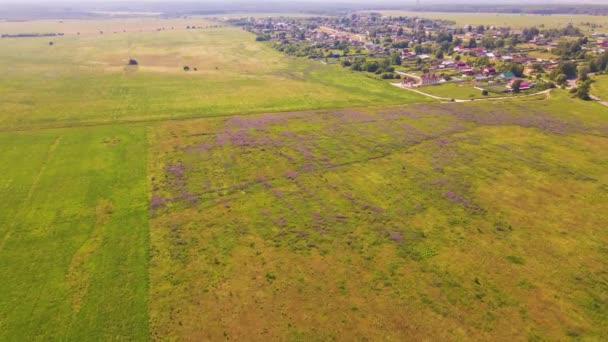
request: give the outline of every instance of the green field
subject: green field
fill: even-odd
[[[384,15],[399,16],[412,16],[433,19],[442,19],[454,21],[457,26],[469,25],[500,26],[513,28],[513,29],[543,25],[548,28],[562,27],[570,23],[585,30],[585,26],[580,25],[589,23],[601,25],[598,31],[605,32],[608,28],[608,18],[605,16],[581,15],[567,15],[557,14],[547,15],[525,14],[491,13],[465,13],[443,12],[419,12],[397,11],[381,11]]]
[[[0,39],[0,232],[0,341],[80,340],[285,340],[306,341],[329,340],[570,340],[603,341],[608,337],[608,107],[575,99],[565,90],[555,89],[547,96],[461,103],[440,103],[359,73],[281,55],[246,32],[231,27],[156,31],[156,26],[192,24],[192,20],[131,19],[129,32],[116,33],[119,21],[64,22],[76,33],[53,39]],[[61,22],[4,23],[13,30],[52,29]],[[139,60],[138,68],[124,68],[129,57]],[[184,73],[183,65],[199,69]],[[197,19],[202,27],[216,25]]]
[[[595,81],[592,85],[591,90],[591,94],[596,96],[600,98],[605,101],[608,100],[608,75],[598,75],[593,77],[594,82]]]
[[[481,94],[482,91],[474,88],[472,85],[468,84],[450,83],[446,83],[446,84],[427,86],[419,88],[420,91],[436,96],[447,98],[461,99],[480,98],[488,97]]]
[[[76,340],[145,339],[148,333],[147,292],[148,233],[146,167],[146,128],[130,126],[101,127],[0,134],[0,173],[0,195],[3,200],[0,206],[0,317],[0,340],[10,341],[27,340]]]
[[[345,72],[340,66],[328,66],[315,62],[288,57],[262,44],[255,42],[253,36],[236,28],[210,28],[198,30],[174,30],[164,31],[69,35],[57,38],[0,39],[0,87],[3,97],[0,107],[0,125],[4,130],[38,127],[61,127],[73,125],[143,121],[276,111],[342,107],[368,104],[426,102],[424,97],[400,90],[356,72]],[[107,32],[122,28],[114,21],[96,23],[95,27],[105,27]],[[137,58],[139,67],[126,67],[129,58]],[[173,20],[166,24],[147,19],[157,26],[178,25]],[[199,71],[183,72],[183,66],[189,66]],[[152,26],[144,20],[140,27],[148,28]],[[201,26],[214,24],[207,22],[197,22]],[[133,23],[130,30],[138,30]],[[192,21],[182,21],[183,26]],[[53,46],[48,45],[49,40],[54,42]],[[70,23],[71,28],[78,23]]]

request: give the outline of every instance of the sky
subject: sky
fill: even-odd
[[[167,3],[216,4],[250,3],[254,4],[275,3],[340,3],[363,4],[371,6],[376,3],[400,5],[408,5],[415,4],[417,0],[0,0],[0,4],[17,4],[21,5],[28,4],[42,4],[46,5],[61,4],[93,4],[116,3]],[[608,0],[495,0],[491,3],[498,5],[503,4],[549,4],[553,3],[578,5],[585,4],[608,5]],[[487,4],[487,1],[481,0],[419,0],[423,4],[430,4],[445,3],[450,4],[461,3],[465,4],[482,3]],[[0,15],[3,9],[0,6]]]

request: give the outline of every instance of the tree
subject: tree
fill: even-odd
[[[581,99],[584,100],[589,100],[591,99],[589,93],[591,81],[589,80],[588,80],[584,82],[578,88],[576,92],[576,96]]]
[[[435,56],[438,59],[443,59],[444,57],[443,51],[441,50],[437,51],[437,52]]]
[[[482,89],[482,95],[484,96],[488,96],[489,93],[488,90],[484,89],[483,91]]]
[[[461,56],[459,55],[457,55],[454,57],[455,61],[460,61],[461,60]]]
[[[471,38],[468,45],[469,48],[476,48],[477,46],[477,44],[475,38]]]
[[[555,78],[556,83],[560,85],[564,85],[567,81],[568,79],[567,75],[566,75],[562,73],[562,74],[557,75]]]
[[[522,81],[521,79],[517,79],[512,82],[511,88],[514,93],[519,93]]]
[[[134,59],[130,59],[128,63],[128,65],[135,66],[139,65],[138,64],[138,61]]]
[[[400,58],[399,54],[394,54],[392,57],[392,61],[391,61],[393,65],[401,65],[402,61],[401,56]]]
[[[589,79],[588,75],[590,71],[590,67],[586,66],[580,66],[578,69],[578,79],[583,82],[588,80]]]

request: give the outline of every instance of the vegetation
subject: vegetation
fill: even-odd
[[[55,36],[52,48],[43,37],[0,38],[0,198],[0,341],[61,340],[472,340],[605,340],[608,335],[607,223],[608,106],[576,98],[580,89],[605,94],[605,75],[589,77],[591,58],[575,63],[574,78],[581,72],[591,79],[579,82],[576,96],[558,88],[540,96],[444,104],[378,79],[393,76],[398,56],[359,56],[358,64],[376,76],[282,54],[246,31],[195,18],[139,19],[27,23],[39,32],[53,32],[62,24],[66,35]],[[450,83],[425,89],[468,98],[485,96],[476,88]],[[18,34],[24,23],[0,22],[3,31]],[[563,62],[555,79],[571,75],[572,65]],[[441,33],[439,48],[451,38]]]
[[[66,125],[129,122],[273,111],[281,111],[352,106],[370,103],[385,104],[429,101],[422,96],[407,92],[357,73],[344,72],[340,67],[288,57],[254,41],[248,33],[235,28],[212,28],[201,30],[182,30],[104,35],[72,35],[62,37],[60,41],[62,48],[49,50],[47,45],[35,39],[0,39],[0,88],[3,94],[0,104],[0,125],[4,130],[33,127],[62,127]],[[183,65],[197,66],[199,72],[184,77]],[[140,64],[137,69],[125,68],[131,54]],[[74,55],[73,50],[83,51]]]

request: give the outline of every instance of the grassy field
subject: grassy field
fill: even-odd
[[[146,167],[146,131],[144,127],[122,126],[11,133],[0,133],[0,170],[2,174],[0,184],[0,267],[0,340],[8,341],[29,340],[140,340],[148,337],[147,288],[148,233]]]
[[[482,95],[480,90],[476,89],[469,84],[449,83],[444,84],[422,87],[417,90],[433,95],[447,98],[464,99],[477,98],[488,97]]]
[[[548,28],[562,27],[570,23],[586,31],[586,26],[580,26],[584,23],[590,23],[603,26],[597,30],[604,33],[608,28],[608,18],[604,16],[580,15],[562,15],[558,14],[548,15],[522,14],[488,13],[469,13],[435,12],[419,12],[397,11],[381,11],[384,15],[401,16],[414,16],[432,19],[442,19],[454,21],[457,26],[470,25],[501,26],[515,28],[513,29],[543,25]]]
[[[459,340],[606,340],[608,336],[608,217],[608,107],[571,98],[565,90],[554,90],[551,95],[498,102],[436,103],[382,81],[336,67],[285,57],[238,29],[216,28],[97,34],[97,22],[89,33],[53,39],[7,39],[0,39],[0,197],[0,341],[61,340]],[[129,56],[139,60],[138,69],[124,69]],[[180,68],[186,64],[199,70],[186,73]],[[31,27],[62,23],[26,23]]]
[[[38,127],[50,127],[117,122],[127,122],[263,112],[351,106],[368,104],[426,102],[424,97],[400,90],[356,72],[346,72],[338,66],[328,66],[315,62],[287,57],[263,44],[255,42],[253,36],[236,28],[208,28],[210,29],[87,35],[72,35],[56,38],[0,39],[0,73],[4,75],[0,82],[3,100],[0,104],[0,127],[5,130]],[[126,67],[129,58],[137,58],[139,67]],[[186,65],[199,71],[186,72],[181,69]],[[109,27],[117,26],[114,21],[107,21]],[[101,22],[94,27],[105,27]],[[48,45],[49,40],[54,42],[53,46]],[[144,22],[155,19],[140,19]]]
[[[606,299],[606,225],[608,146],[606,126],[608,111],[591,102],[570,111],[579,103],[558,92],[551,101],[532,100],[519,102],[418,105],[386,109],[348,110],[261,115],[164,123],[150,132],[151,228],[150,309],[152,336],[194,340],[241,339],[269,340],[394,339],[414,338],[492,340],[496,338],[558,340],[574,336],[600,340],[607,337],[608,303]]]
[[[608,100],[608,75],[599,75],[592,78],[596,81],[592,84],[591,90],[591,94],[599,97],[604,100]]]

